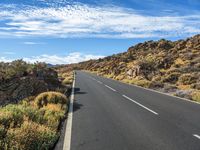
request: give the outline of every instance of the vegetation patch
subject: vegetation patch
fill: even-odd
[[[34,150],[48,149],[52,149],[59,136],[59,132],[58,128],[61,121],[64,119],[66,110],[67,110],[66,105],[68,101],[67,97],[61,93],[55,92],[47,92],[39,94],[34,100],[30,101],[26,99],[22,101],[18,104],[11,104],[4,107],[0,108],[0,149],[5,149],[28,150]]]

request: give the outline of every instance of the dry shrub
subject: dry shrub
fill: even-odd
[[[58,138],[58,134],[50,128],[38,124],[33,122],[27,121],[26,121],[22,124],[21,128],[9,129],[7,133],[6,143],[6,147],[7,145],[8,149],[25,150],[35,150],[48,149],[52,148],[54,144]]]
[[[0,124],[4,126],[5,128],[16,127],[22,126],[21,125],[23,122],[24,117],[23,113],[22,108],[21,106],[15,105],[9,104],[11,105],[8,105],[0,110]]]
[[[192,98],[195,102],[196,101],[200,102],[200,91],[196,91],[192,93]]]
[[[38,95],[35,99],[35,104],[40,108],[47,105],[47,104],[51,103],[56,104],[60,104],[64,105],[64,104],[68,103],[68,99],[67,98],[64,94],[58,92],[54,92],[52,91],[50,92],[45,92]]]
[[[61,82],[65,85],[67,85],[72,84],[73,80],[72,78],[66,78]]]
[[[179,79],[179,83],[184,85],[188,85],[196,82],[197,81],[197,77],[193,76],[195,75],[188,74],[184,74],[180,76]]]
[[[163,77],[162,82],[167,82],[175,84],[178,80],[178,79],[181,74],[177,72],[172,72],[174,73],[167,74],[167,75]]]
[[[55,92],[46,92],[42,93],[35,98],[35,100],[25,99],[18,104],[11,104],[4,107],[0,108],[0,149],[5,149],[26,150],[30,150],[35,149],[33,150],[46,149],[52,149],[52,148],[59,136],[58,129],[62,119],[64,119],[67,105],[65,105],[68,101],[67,97],[61,93]],[[32,104],[34,101],[34,105]]]
[[[133,84],[147,88],[149,87],[151,82],[145,79],[142,79],[135,78],[131,79],[124,79],[123,82],[131,84]]]

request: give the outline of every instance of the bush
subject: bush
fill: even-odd
[[[61,82],[66,85],[72,84],[73,80],[72,78],[66,78]]]
[[[67,97],[63,94],[58,92],[46,92],[39,94],[35,99],[35,101],[36,105],[40,108],[47,105],[49,103],[57,104],[61,104],[63,105],[67,103],[68,103],[68,101]]]
[[[180,76],[178,81],[179,81],[180,84],[187,85],[191,84],[196,82],[197,78],[194,76],[190,74],[184,74]]]
[[[200,90],[200,83],[195,83],[191,85],[191,88],[195,89]]]
[[[151,82],[147,80],[137,80],[139,81],[135,82],[136,85],[141,86],[147,88],[149,87]]]
[[[57,129],[61,120],[64,119],[65,115],[65,110],[61,108],[63,107],[60,105],[53,104],[49,104],[42,109],[45,109],[44,119],[45,121],[45,125],[47,125],[47,126],[52,128],[53,129]]]
[[[0,124],[4,126],[6,128],[13,127],[17,127],[21,126],[22,122],[23,124],[24,115],[23,117],[22,107],[17,105],[13,105],[12,104],[8,105],[0,110]]]
[[[35,149],[33,150],[46,149],[51,149],[57,140],[59,136],[58,130],[61,121],[65,116],[66,107],[62,105],[65,104],[67,100],[66,96],[60,93],[56,92],[47,92],[42,94],[38,96],[40,97],[36,97],[34,101],[23,100],[20,104],[16,104],[8,105],[0,109],[0,149],[30,150]],[[41,104],[41,103],[37,101],[43,101],[43,98],[46,98],[47,103],[46,107],[45,105],[41,108],[31,103],[36,101]]]
[[[196,91],[192,93],[192,100],[200,102],[200,91]]]
[[[151,81],[149,87],[150,88],[156,89],[161,88],[165,87],[164,86],[164,84],[158,81]]]
[[[51,148],[55,145],[54,144],[58,138],[59,135],[54,131],[52,129],[36,123],[28,121],[27,121],[22,124],[21,128],[9,129],[7,134],[6,143],[8,149],[28,150],[37,150],[46,149],[46,150]]]
[[[180,75],[180,73],[174,72],[164,77],[162,81],[165,82],[167,82],[175,84],[177,82]]]
[[[145,79],[142,79],[135,78],[131,79],[124,79],[123,81],[130,84],[133,84],[147,88],[149,87],[151,82]]]

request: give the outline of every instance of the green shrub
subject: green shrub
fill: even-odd
[[[57,129],[60,122],[65,116],[65,109],[62,109],[62,106],[57,104],[49,104],[46,106],[42,108],[45,109],[44,119],[45,121],[45,125],[47,125],[47,126],[52,128],[53,129]]]
[[[46,92],[39,94],[35,99],[35,101],[36,105],[40,108],[47,105],[49,103],[57,104],[61,104],[63,105],[67,103],[68,103],[68,101],[67,97],[63,94],[58,92]]]
[[[23,124],[24,115],[23,117],[22,107],[19,105],[15,105],[12,104],[8,105],[0,110],[0,124],[4,126],[6,128],[13,127],[17,127],[21,126],[22,122]]]

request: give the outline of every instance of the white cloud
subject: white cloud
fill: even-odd
[[[4,57],[0,57],[0,62],[10,62],[14,60],[12,59],[11,59]]]
[[[41,42],[25,42],[22,44],[29,45],[42,45],[46,43]]]
[[[153,16],[148,16],[140,14],[133,10],[114,6],[100,6],[91,6],[78,3],[79,4],[72,4],[59,7],[55,7],[51,6],[43,8],[36,7],[30,6],[26,6],[12,5],[12,9],[8,9],[5,5],[0,7],[0,20],[9,20],[5,26],[0,26],[0,36],[39,36],[50,37],[48,36],[57,37],[90,37],[113,38],[129,38],[158,37],[162,37],[178,35],[190,35],[199,33],[200,27],[200,15],[180,16],[163,16],[159,17]]]
[[[96,59],[104,57],[105,56],[98,55],[84,54],[77,52],[73,52],[75,53],[70,53],[70,54],[65,56],[51,55],[44,54],[44,55],[29,57],[23,58],[23,60],[28,62],[33,63],[38,61],[39,62],[44,62],[52,64],[65,64],[76,63],[92,59]],[[14,60],[15,59],[11,59],[4,57],[0,57],[0,62],[10,62]]]

